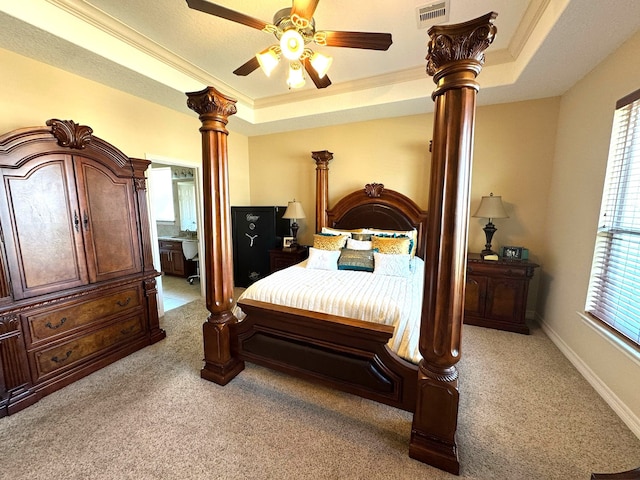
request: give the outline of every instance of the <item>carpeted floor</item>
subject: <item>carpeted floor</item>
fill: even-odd
[[[538,328],[527,336],[468,326],[464,326],[463,359],[459,364],[461,398],[458,437],[462,474],[457,478],[407,457],[411,414],[332,390],[328,390],[248,363],[246,370],[224,388],[199,378],[202,356],[201,326],[207,315],[202,299],[167,312],[161,321],[168,337],[51,395],[26,410],[0,420],[0,479],[137,479],[409,479],[588,480],[591,472],[621,471],[640,466],[640,440],[635,437]]]

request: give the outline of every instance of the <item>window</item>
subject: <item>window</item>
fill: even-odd
[[[150,199],[156,221],[175,222],[174,202],[173,195],[172,174],[170,166],[169,167],[153,168],[149,170],[150,181]]]
[[[624,336],[636,345],[640,347],[640,89],[617,102],[616,107],[600,216],[586,307],[586,311]]]

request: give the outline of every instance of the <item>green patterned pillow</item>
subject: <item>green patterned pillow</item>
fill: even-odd
[[[330,235],[314,234],[314,240],[313,247],[317,249],[326,250],[339,250],[345,246],[348,237],[343,235]]]
[[[355,250],[343,248],[338,261],[338,270],[351,270],[373,272],[374,268],[374,261],[373,250]]]
[[[411,239],[407,237],[383,237],[374,235],[372,238],[372,249],[385,254],[409,254],[411,246]]]

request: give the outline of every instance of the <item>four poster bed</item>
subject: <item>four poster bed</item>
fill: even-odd
[[[245,295],[261,288],[270,298],[275,296],[267,287],[270,283],[282,290],[286,284],[277,284],[281,279],[292,278],[287,282],[289,290],[280,293],[291,300],[284,305],[265,302],[241,297],[238,305],[246,317],[230,326],[232,356],[319,382],[332,387],[413,412],[416,406],[417,362],[413,363],[392,350],[388,344],[394,332],[394,326],[388,324],[396,313],[394,298],[384,298],[386,283],[373,294],[382,296],[382,303],[391,303],[391,308],[382,312],[376,309],[376,313],[384,318],[369,319],[374,313],[360,307],[357,296],[346,297],[346,311],[361,310],[361,319],[288,306],[297,303],[307,306],[311,302],[323,308],[326,301],[321,299],[324,287],[332,284],[318,270],[308,271],[311,265],[289,267],[290,272],[278,272],[249,287]],[[332,209],[327,211],[328,226],[335,231],[370,229],[399,232],[416,230],[416,254],[419,259],[424,257],[427,212],[421,210],[412,200],[400,193],[385,189],[381,184],[369,184],[364,188],[350,194],[339,201]],[[335,275],[343,290],[348,288],[350,282],[378,280],[382,277],[374,273],[339,269]],[[316,182],[322,186],[316,193],[318,204],[323,204],[328,197],[328,182]],[[418,322],[413,322],[413,331],[406,334],[417,337],[419,333],[419,308],[418,304]],[[318,176],[327,174],[328,168],[324,166],[316,170]],[[302,274],[311,273],[313,278],[296,276],[296,268]],[[329,152],[313,152],[328,159]],[[390,278],[386,280],[411,283],[404,279]],[[326,294],[334,297],[339,294],[333,289]],[[318,231],[327,226],[319,225]],[[419,284],[422,290],[422,277]]]
[[[459,25],[431,27],[427,69],[437,85],[432,95],[435,104],[431,175],[429,186],[429,216],[405,195],[373,185],[348,195],[329,209],[328,194],[328,164],[332,157],[329,151],[312,152],[316,165],[316,228],[352,229],[364,227],[398,231],[415,231],[416,256],[425,258],[420,309],[417,365],[394,353],[387,345],[395,330],[392,325],[382,325],[344,316],[276,305],[270,302],[242,299],[238,305],[246,317],[240,322],[233,312],[233,270],[230,209],[228,186],[227,129],[228,117],[236,112],[235,100],[210,87],[198,92],[188,93],[188,106],[200,115],[203,157],[205,261],[201,268],[206,275],[206,305],[210,314],[203,326],[204,364],[201,377],[224,386],[243,370],[245,361],[258,363],[413,412],[409,456],[455,474],[460,473],[456,437],[459,397],[457,364],[459,360],[464,302],[467,232],[475,97],[479,87],[476,81],[484,60],[484,50],[493,42],[495,12]]]

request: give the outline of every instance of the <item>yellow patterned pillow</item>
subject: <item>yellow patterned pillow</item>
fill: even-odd
[[[344,235],[328,235],[314,234],[314,240],[313,247],[317,249],[326,250],[338,250],[342,249],[345,245],[348,237]]]
[[[406,231],[386,230],[377,229],[373,228],[363,230],[373,235],[386,235],[398,237],[399,236],[406,236],[410,238],[412,242],[411,249],[410,253],[412,258],[416,255],[417,247],[417,230],[415,229]]]
[[[411,241],[408,237],[383,237],[374,235],[372,238],[372,249],[384,254],[409,254]]]

